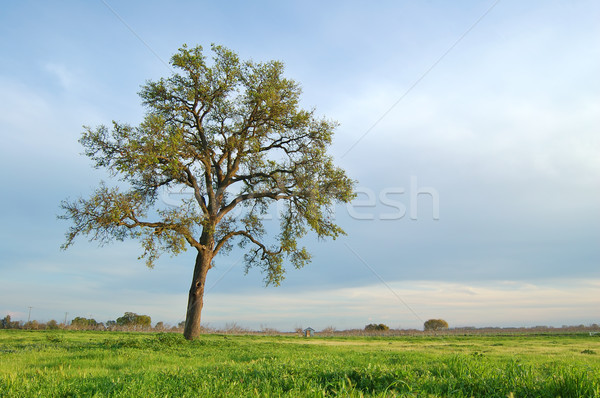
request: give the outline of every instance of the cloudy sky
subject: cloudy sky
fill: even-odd
[[[244,276],[241,251],[219,258],[208,276],[203,323],[217,327],[234,322],[250,328],[273,327],[288,331],[298,326],[356,328],[375,322],[403,328],[419,328],[427,318],[445,318],[451,326],[526,326],[600,323],[600,55],[599,2],[579,1],[342,2],[235,2],[221,3],[133,1],[101,1],[7,2],[0,8],[0,180],[2,187],[0,198],[0,314],[26,320],[31,307],[31,317],[43,321],[86,315],[106,322],[132,310],[172,324],[183,321],[194,256],[191,251],[174,258],[164,256],[152,271],[136,258],[141,253],[136,242],[116,243],[102,248],[81,238],[69,251],[59,251],[68,223],[57,219],[60,200],[89,194],[107,174],[91,168],[77,141],[84,125],[108,124],[113,120],[137,125],[145,112],[136,93],[144,82],[171,74],[165,63],[182,44],[222,44],[238,52],[242,59],[284,61],[287,75],[303,86],[303,106],[340,123],[330,154],[357,182],[359,195],[352,205],[336,207],[336,218],[349,235],[334,241],[305,240],[315,258],[304,270],[290,270],[281,286],[265,288],[258,270]]]

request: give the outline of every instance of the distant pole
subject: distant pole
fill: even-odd
[[[68,312],[65,312],[65,316],[64,323],[65,327],[67,324],[67,320]]]
[[[30,321],[32,306],[27,307],[29,308],[28,319],[28,324]]]

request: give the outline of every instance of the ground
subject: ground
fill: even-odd
[[[475,397],[482,396],[505,397],[600,397],[600,337],[587,334],[498,335],[369,337],[319,337],[232,335],[203,335],[198,341],[185,341],[180,334],[150,333],[0,330],[0,397],[53,396],[177,397],[268,396],[299,397],[346,396],[413,397],[430,396]]]

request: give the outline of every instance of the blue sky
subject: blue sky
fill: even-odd
[[[56,219],[61,199],[89,194],[107,174],[91,168],[77,141],[84,125],[108,124],[113,120],[135,124],[141,121],[144,112],[137,93],[144,82],[170,74],[164,63],[183,44],[222,44],[238,52],[243,59],[284,61],[287,75],[303,85],[303,106],[340,123],[330,153],[357,183],[359,196],[351,207],[336,207],[336,218],[349,235],[332,242],[307,241],[315,260],[301,271],[291,270],[280,288],[262,287],[262,275],[255,270],[244,276],[240,251],[220,258],[208,277],[203,323],[218,327],[233,322],[252,328],[263,326],[289,330],[297,326],[352,328],[375,322],[403,328],[422,327],[423,320],[442,317],[452,326],[525,326],[599,323],[600,319],[600,84],[599,5],[594,1],[404,2],[234,2],[219,4],[103,1],[50,3],[26,1],[4,4],[0,16],[0,157],[2,192],[0,199],[0,314],[26,320],[29,305],[34,319],[45,320],[88,315],[105,322],[131,310],[173,324],[183,320],[193,263],[192,251],[174,258],[164,256],[152,271],[136,258],[140,252],[136,242],[117,243],[101,248],[82,239],[66,252],[59,251],[68,223]]]

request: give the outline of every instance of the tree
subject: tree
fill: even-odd
[[[385,331],[389,330],[389,327],[387,325],[383,324],[369,324],[367,325],[366,325],[364,330],[367,331]]]
[[[125,312],[122,317],[117,318],[116,323],[117,325],[138,328],[138,327],[145,328],[149,328],[151,325],[151,317],[146,315],[139,315],[135,313],[131,312]]]
[[[127,326],[134,325],[136,320],[137,314],[136,314],[132,312],[125,312],[123,316],[116,319],[116,324],[120,326]]]
[[[16,323],[11,320],[11,317],[8,313],[4,318],[0,320],[0,329],[8,329],[16,327],[15,325]]]
[[[80,329],[87,329],[94,328],[98,326],[98,322],[94,319],[90,318],[90,319],[83,317],[76,317],[71,320],[71,326]]]
[[[56,320],[52,319],[46,325],[46,329],[51,330],[55,330],[60,328]]]
[[[447,322],[445,320],[441,319],[429,319],[431,320],[427,320],[424,324],[424,330],[426,331],[433,330],[433,331],[437,330],[446,329],[449,327]]]
[[[283,77],[283,63],[276,61],[258,63],[251,61],[241,62],[235,53],[221,46],[212,45],[213,62],[209,65],[201,47],[189,48],[184,45],[170,60],[175,71],[169,78],[147,82],[139,92],[147,111],[143,122],[137,127],[113,122],[112,127],[85,127],[80,141],[97,168],[104,168],[127,183],[127,190],[107,187],[104,183],[88,198],[61,202],[64,212],[59,218],[73,221],[62,248],[68,248],[78,235],[86,235],[102,244],[127,238],[140,239],[147,266],[152,267],[160,254],[166,252],[176,255],[190,247],[197,251],[188,301],[184,335],[188,340],[199,336],[206,277],[216,255],[227,252],[236,241],[245,251],[246,273],[252,267],[258,267],[265,273],[265,285],[279,285],[284,277],[284,261],[299,269],[311,260],[309,252],[297,243],[310,229],[320,238],[335,238],[345,232],[332,221],[331,205],[348,202],[354,197],[352,180],[333,161],[326,151],[331,142],[336,123],[315,117],[315,110],[307,111],[299,107],[301,89],[295,81]],[[269,240],[261,218],[275,201],[283,201],[279,234]],[[192,191],[191,198],[182,201],[179,207],[161,207],[157,200],[160,189],[185,189]]]
[[[25,329],[34,330],[38,330],[44,327],[41,327],[41,326],[37,320],[33,320],[25,323],[23,326]]]
[[[151,326],[151,317],[147,315],[141,315],[137,317],[136,323],[137,325],[142,327],[143,328],[150,328]]]
[[[0,319],[0,328],[3,329],[19,329],[23,327],[24,326],[22,322],[23,321],[13,321],[12,322],[11,317],[8,313],[1,321]]]

